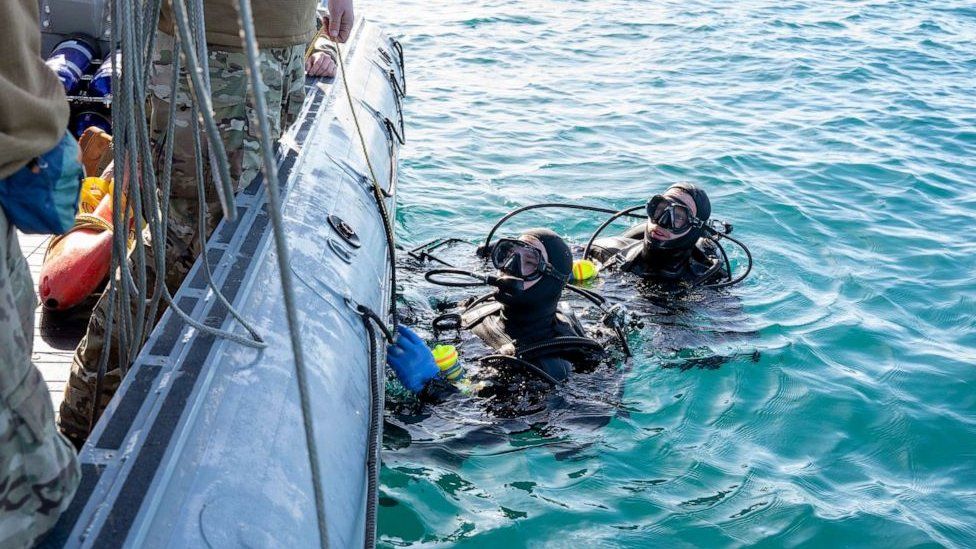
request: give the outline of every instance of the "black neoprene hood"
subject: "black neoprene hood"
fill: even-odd
[[[572,253],[568,246],[559,235],[550,230],[539,228],[525,231],[522,236],[530,236],[538,240],[546,250],[547,261],[559,274],[542,276],[537,282],[527,289],[521,290],[508,289],[497,294],[498,301],[504,304],[508,309],[518,309],[522,308],[554,311],[572,268]]]
[[[677,250],[684,250],[691,249],[702,235],[702,229],[698,227],[693,227],[684,234],[675,239],[667,241],[659,241],[653,238],[650,233],[650,220],[648,220],[644,238],[646,247],[651,248]],[[711,212],[711,206],[710,201],[705,191],[688,182],[681,182],[672,185],[667,189],[681,189],[693,198],[696,208],[695,217],[704,222],[709,219]]]

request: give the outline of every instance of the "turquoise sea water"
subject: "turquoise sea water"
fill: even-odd
[[[554,451],[545,429],[482,449],[436,443],[384,448],[379,529],[381,545],[558,546],[976,546],[976,165],[976,8],[967,1],[606,1],[506,0],[472,3],[435,0],[369,1],[356,7],[403,40],[408,65],[407,138],[398,197],[397,234],[404,246],[446,235],[478,240],[498,217],[515,207],[541,201],[571,201],[615,207],[632,206],[676,180],[693,180],[711,192],[714,214],[733,223],[756,257],[755,272],[718,305],[694,299],[676,311],[650,313],[647,323],[630,336],[638,355],[624,372],[621,412],[605,426],[579,432],[581,449],[567,456]],[[547,225],[580,244],[596,226],[598,217],[548,211],[512,226]]]

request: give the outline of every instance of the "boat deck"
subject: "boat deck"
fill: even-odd
[[[64,386],[68,378],[73,354],[78,343],[84,335],[91,309],[96,301],[92,298],[70,311],[63,313],[52,313],[44,311],[39,302],[35,310],[32,361],[40,370],[47,384],[56,415],[63,399]],[[50,235],[27,235],[18,233],[21,249],[27,259],[36,292],[38,279]]]

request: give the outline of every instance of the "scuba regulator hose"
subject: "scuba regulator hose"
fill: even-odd
[[[487,257],[490,252],[492,239],[497,230],[506,222],[517,215],[527,211],[538,209],[572,209],[589,211],[601,213],[614,214],[618,211],[608,208],[569,203],[539,203],[518,208],[508,213],[498,220],[488,233],[483,245],[478,247],[477,253],[481,257]],[[631,213],[633,209],[622,215],[643,219],[645,217]]]
[[[710,234],[709,238],[716,244],[721,252],[729,274],[727,280],[722,282],[702,285],[702,287],[717,289],[732,286],[741,282],[750,274],[754,263],[752,255],[747,246],[739,240],[730,236],[733,227],[729,224],[725,223],[725,232],[719,231],[708,225],[705,225],[706,231]],[[747,260],[747,266],[745,272],[733,279],[731,266],[726,251],[719,241],[724,238],[734,243],[746,254]]]
[[[597,238],[608,226],[619,218],[625,216],[638,217],[642,219],[646,219],[646,216],[635,215],[633,212],[645,209],[646,205],[641,205],[614,212],[612,216],[602,223],[590,237],[584,249],[583,255],[583,259],[589,259],[590,251],[594,242]]]
[[[430,283],[438,286],[464,288],[465,287],[475,287],[487,285],[491,286],[500,287],[505,286],[505,283],[501,281],[501,277],[485,274],[480,274],[456,268],[436,268],[428,271],[424,274],[424,278]],[[468,281],[446,278],[453,275],[454,276],[470,278],[474,280]]]

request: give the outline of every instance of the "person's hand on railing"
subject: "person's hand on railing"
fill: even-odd
[[[328,52],[314,52],[307,59],[305,65],[306,74],[311,77],[331,77],[336,74],[337,66],[334,58]]]

